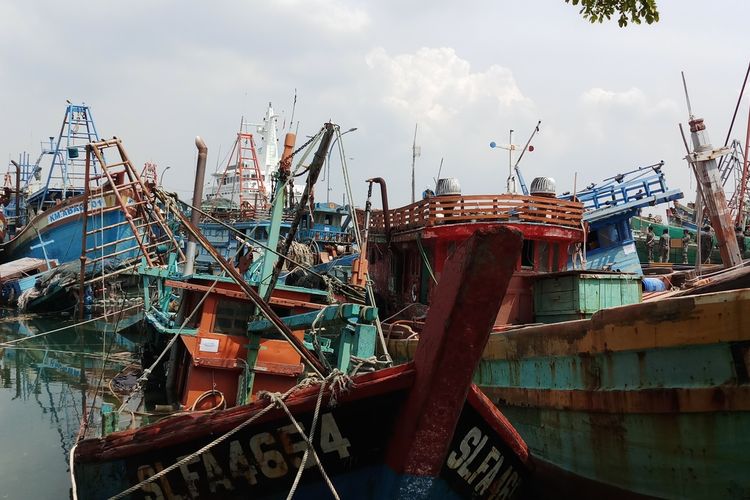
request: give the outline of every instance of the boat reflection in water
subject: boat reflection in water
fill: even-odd
[[[115,397],[109,390],[105,381],[131,363],[138,331],[127,336],[117,335],[113,331],[131,320],[129,316],[122,318],[112,317],[109,325],[96,320],[78,327],[69,327],[78,322],[73,319],[61,321],[60,316],[18,315],[12,310],[0,309],[0,421],[4,422],[0,429],[0,482],[3,486],[4,498],[61,498],[71,488],[67,457],[79,430],[83,408],[96,398],[95,404],[99,407],[103,396],[107,402],[117,402]],[[44,480],[28,481],[31,464],[35,470],[44,471]],[[94,319],[100,311],[93,311]],[[47,335],[39,335],[55,330]]]

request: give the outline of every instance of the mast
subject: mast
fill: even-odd
[[[512,140],[513,129],[510,129],[509,134],[509,145],[508,149],[509,157],[509,172],[508,177],[506,183],[506,188],[508,193],[515,193],[515,180],[513,176],[512,159],[512,154],[514,147]]]
[[[261,164],[261,174],[264,185],[269,185],[271,177],[275,169],[279,163],[277,123],[278,119],[278,115],[274,113],[271,102],[269,102],[267,111],[263,119],[263,123],[256,126],[258,134],[262,136],[262,144],[260,148]],[[296,102],[296,94],[295,96],[295,104]]]
[[[269,234],[267,244],[267,249],[264,253],[262,265],[261,278],[258,288],[258,294],[262,297],[266,296],[268,291],[271,287],[270,281],[273,274],[276,260],[276,255],[268,249],[275,250],[278,246],[281,225],[285,203],[287,190],[287,182],[291,173],[292,154],[296,140],[296,134],[289,132],[285,137],[283,155],[276,173],[277,177],[274,197],[272,202],[271,217],[269,228]]]
[[[411,203],[415,203],[415,164],[416,158],[421,155],[421,147],[416,145],[416,140],[417,134],[418,124],[419,123],[415,124],[415,129],[412,150],[412,159],[411,182]]]
[[[716,159],[728,153],[729,149],[725,148],[714,149],[710,142],[703,119],[697,118],[693,115],[685,81],[684,74],[682,76],[690,119],[689,123],[693,150],[685,159],[694,166],[694,170],[703,195],[705,205],[717,238],[723,264],[727,268],[734,267],[742,264],[742,258],[737,240],[734,233],[731,217],[723,187]]]
[[[746,135],[745,148],[743,152],[743,168],[739,188],[739,192],[737,195],[737,210],[735,224],[739,226],[744,230],[745,220],[743,212],[746,208],[744,204],[748,179],[748,156],[747,152],[750,147],[750,112],[749,114]]]

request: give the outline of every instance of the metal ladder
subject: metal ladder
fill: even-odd
[[[53,155],[52,162],[48,172],[43,194],[38,203],[38,210],[53,203],[46,199],[48,191],[52,188],[58,188],[57,183],[64,187],[66,191],[70,190],[70,194],[63,193],[65,198],[80,193],[81,184],[85,181],[84,169],[85,163],[84,158],[86,145],[99,140],[99,138],[90,108],[84,104],[75,104],[68,102],[64,118],[59,133],[57,137],[50,137],[49,149],[42,152]],[[95,173],[98,166],[94,164],[93,169]]]
[[[237,164],[239,167],[240,180],[241,184],[240,191],[240,207],[247,206],[251,206],[256,209],[260,209],[265,208],[268,198],[266,193],[262,175],[260,169],[253,136],[251,133],[240,131],[237,137]],[[257,184],[257,189],[245,189],[245,182],[244,173],[247,169],[250,173],[250,181],[254,180]]]
[[[166,264],[169,252],[177,252],[179,261],[184,262],[185,256],[156,200],[154,193],[133,167],[120,139],[115,138],[94,142],[86,146],[86,181],[84,185],[83,218],[81,265],[81,290],[88,284],[103,280],[133,268],[143,258],[149,267]],[[126,262],[113,271],[105,273],[104,264],[108,261],[116,263],[115,258]],[[95,270],[98,263],[101,267],[101,274],[85,279],[86,267],[91,266]],[[108,155],[116,159],[113,163],[105,163],[104,156],[105,150],[115,150]],[[91,175],[91,165],[98,161],[100,173]]]

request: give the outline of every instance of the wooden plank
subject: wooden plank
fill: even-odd
[[[460,246],[446,262],[442,272],[440,283],[435,290],[430,309],[414,360],[417,377],[398,420],[399,424],[387,453],[387,462],[395,472],[418,476],[434,477],[440,474],[448,448],[471,384],[472,377],[490,333],[514,270],[516,259],[521,250],[522,238],[518,231],[502,227],[481,230]]]

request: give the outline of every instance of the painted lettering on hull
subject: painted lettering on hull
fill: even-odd
[[[199,498],[202,490],[207,488],[210,494],[219,496],[239,490],[244,491],[259,484],[275,481],[287,482],[292,479],[301,465],[303,455],[308,446],[294,423],[270,431],[256,433],[245,439],[233,439],[228,442],[227,453],[220,455],[218,450],[209,450],[199,456],[187,460],[188,455],[178,457],[177,461],[183,462],[177,470],[179,474],[171,473],[141,487],[143,498],[155,500],[179,500]],[[314,440],[316,452],[321,460],[333,460],[346,461],[350,456],[351,441],[343,435],[332,413],[323,413]],[[137,467],[137,479],[142,481],[163,469],[161,462],[142,464]],[[316,466],[314,455],[310,452],[304,469]],[[304,433],[304,426],[300,424]]]
[[[523,466],[513,452],[487,425],[468,404],[462,411],[441,475],[453,488],[470,497],[503,500],[513,498],[522,484],[522,476]]]
[[[68,218],[83,213],[83,203],[77,203],[70,206],[54,211],[47,216],[47,221],[49,225],[60,220]],[[97,198],[89,200],[89,210],[100,209],[104,207],[105,203],[103,198]]]

